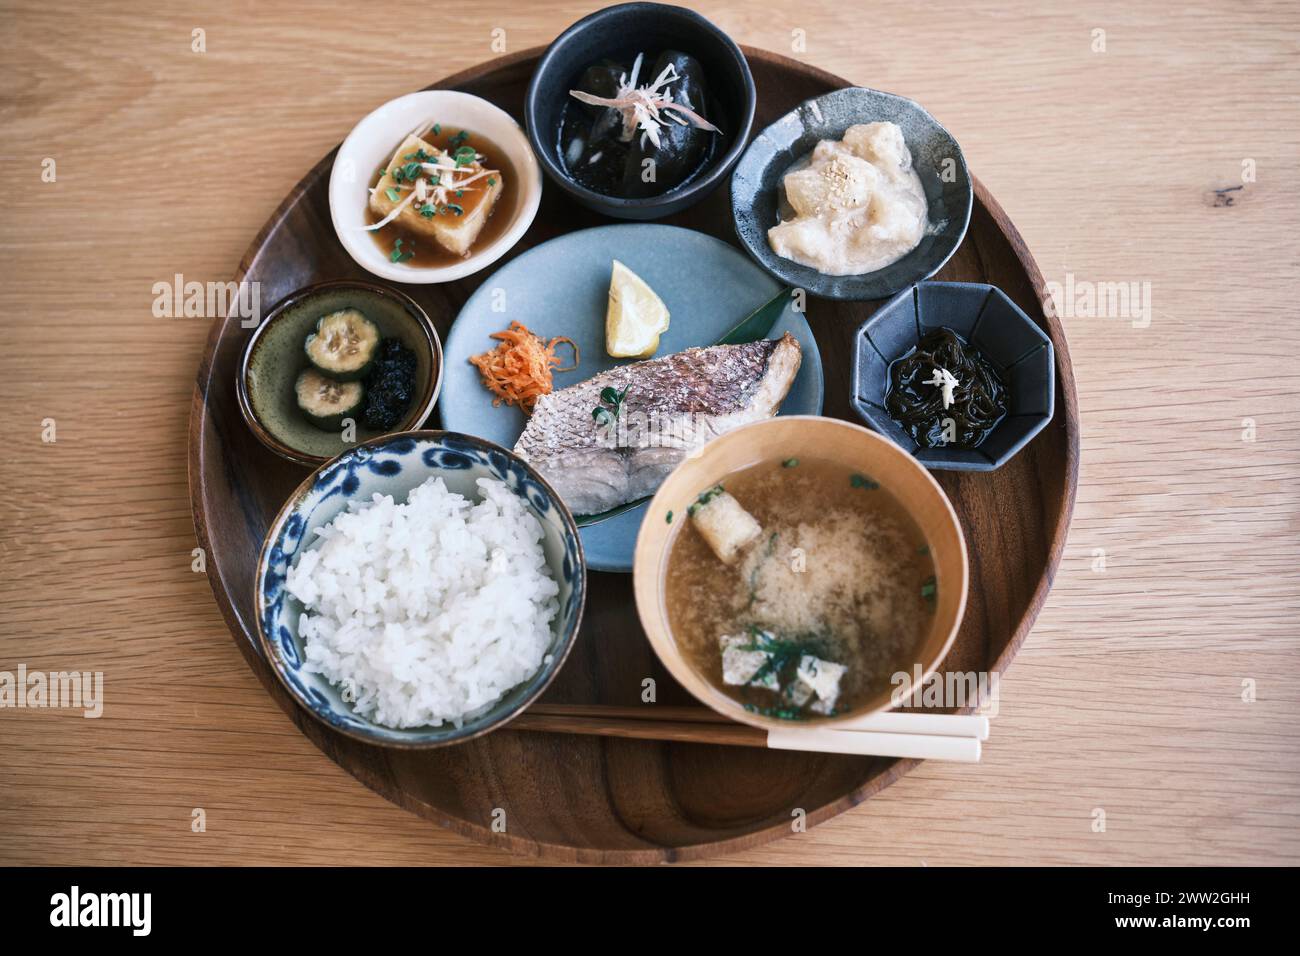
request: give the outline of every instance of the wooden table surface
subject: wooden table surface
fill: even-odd
[[[859,83],[916,97],[962,142],[968,161],[1019,227],[1050,283],[1134,283],[1150,312],[1074,307],[1065,319],[1082,412],[1082,467],[1074,523],[1053,593],[1003,685],[993,738],[979,766],[926,764],[876,798],[817,829],[719,861],[730,864],[1300,863],[1300,399],[1300,320],[1293,314],[1300,286],[1300,12],[1292,3],[1082,4],[870,4],[871,20],[845,19],[843,3],[707,2],[694,4],[740,42],[793,55]],[[440,11],[445,34],[425,39],[356,3],[94,4],[70,18],[63,7],[4,0],[0,31],[6,90],[0,96],[0,277],[0,488],[0,671],[102,671],[104,715],[90,720],[71,710],[0,709],[0,863],[513,863],[511,856],[442,831],[373,795],[308,743],[260,687],[228,635],[203,574],[192,570],[193,531],[186,481],[186,416],[209,320],[153,316],[154,282],[226,280],[259,227],[298,178],[376,104],[496,55],[545,43],[592,5],[485,0]]]

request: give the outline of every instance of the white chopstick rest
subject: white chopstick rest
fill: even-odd
[[[960,762],[979,762],[981,753],[981,741],[976,737],[941,736],[924,734],[802,728],[798,730],[774,729],[768,731],[767,745],[769,749],[871,756],[944,760]]]

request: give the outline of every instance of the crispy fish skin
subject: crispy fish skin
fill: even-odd
[[[541,397],[514,451],[540,471],[575,515],[596,514],[652,494],[668,474],[696,446],[731,429],[775,415],[793,383],[801,363],[800,345],[788,332],[781,339],[689,349],[661,358],[633,363],[602,372],[588,380]],[[604,388],[627,389],[618,422],[613,429],[593,420],[593,410],[600,406]]]

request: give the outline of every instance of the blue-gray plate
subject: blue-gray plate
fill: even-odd
[[[555,375],[555,389],[572,385],[626,361],[609,358],[605,350],[605,320],[612,260],[619,259],[653,288],[670,310],[670,328],[662,337],[656,358],[691,347],[712,345],[782,288],[734,246],[702,233],[660,224],[615,224],[570,233],[542,244],[515,258],[482,283],[456,318],[445,344],[445,377],[439,405],[443,426],[513,448],[527,421],[520,409],[496,405],[468,359],[495,346],[490,336],[517,320],[544,339],[566,335],[580,347],[581,363],[578,371]],[[789,305],[766,337],[775,338],[788,331],[799,341],[803,352],[801,369],[782,408],[782,414],[820,414],[823,398],[823,370],[815,340],[804,316]],[[643,505],[580,530],[589,569],[630,573],[636,538],[647,507]]]
[[[807,101],[766,128],[753,140],[734,171],[731,185],[733,218],[739,239],[761,266],[785,283],[824,298],[840,300],[880,300],[936,273],[957,250],[969,225],[973,200],[973,186],[961,149],[950,133],[916,102],[898,95],[850,86]],[[899,125],[925,192],[929,208],[929,226],[919,245],[904,257],[882,269],[859,275],[829,276],[776,254],[768,244],[767,231],[778,223],[782,179],[791,166],[810,153],[821,139],[841,139],[850,125],[890,121]]]

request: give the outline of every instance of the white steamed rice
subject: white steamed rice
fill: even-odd
[[[542,525],[501,480],[480,478],[477,483],[481,498],[477,503],[447,489],[441,477],[433,477],[411,491],[405,505],[378,493],[318,530],[319,546],[304,551],[287,576],[287,588],[305,607],[298,629],[305,646],[305,666],[351,694],[355,711],[384,726],[408,727],[462,722],[497,701],[510,689],[534,675],[550,658],[551,623],[558,611],[558,588],[544,560]]]

